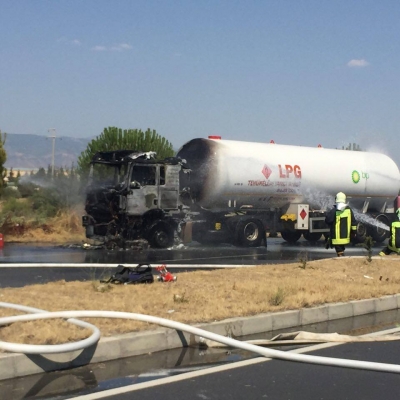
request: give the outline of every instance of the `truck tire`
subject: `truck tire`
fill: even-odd
[[[303,236],[307,241],[312,242],[316,242],[321,238],[322,234],[322,233],[317,232],[313,232],[305,231],[303,234]]]
[[[173,245],[174,235],[173,229],[166,223],[164,222],[160,222],[150,229],[147,239],[151,247],[158,248],[167,248]]]
[[[368,235],[367,228],[365,224],[361,222],[357,222],[356,237],[356,243],[363,243]]]
[[[296,243],[299,239],[301,236],[301,231],[295,231],[283,230],[285,231],[281,231],[281,237],[286,241],[290,243]]]
[[[374,226],[369,226],[368,229],[368,233],[373,239],[376,243],[381,243],[390,236],[390,224],[389,220],[387,216],[383,214],[379,214],[381,215],[376,216],[375,221],[378,223]],[[387,230],[385,229],[384,229],[383,225],[387,226]]]
[[[247,247],[256,247],[260,246],[263,239],[265,235],[265,232],[261,222],[256,219],[246,219],[238,222],[236,226],[235,233],[235,244],[240,246]]]

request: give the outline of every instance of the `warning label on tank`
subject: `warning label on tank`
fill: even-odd
[[[262,174],[267,178],[265,179],[269,179],[270,176],[272,172],[272,170],[265,164],[261,172],[262,172]]]

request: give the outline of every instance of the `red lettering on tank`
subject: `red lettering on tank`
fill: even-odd
[[[296,165],[293,166],[289,164],[285,164],[283,168],[281,164],[278,164],[279,173],[279,177],[282,178],[289,178],[293,176],[300,179],[301,177],[301,170],[300,166]]]
[[[293,171],[293,167],[290,165],[285,165],[285,166],[287,177],[290,177],[290,175]]]
[[[295,177],[300,179],[301,177],[301,168],[297,165],[294,166],[294,171]]]
[[[280,164],[278,165],[279,171],[279,177],[282,178],[287,178],[287,176],[285,172],[283,171],[281,166]]]

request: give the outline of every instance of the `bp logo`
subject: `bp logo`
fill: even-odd
[[[352,179],[353,183],[357,184],[360,180],[360,175],[358,171],[354,170],[352,173]]]

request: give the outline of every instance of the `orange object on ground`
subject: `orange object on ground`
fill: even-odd
[[[160,274],[159,278],[158,276],[158,281],[167,282],[173,282],[177,280],[177,277],[172,274],[166,269],[166,265],[163,264],[163,265],[156,267],[156,269]]]

